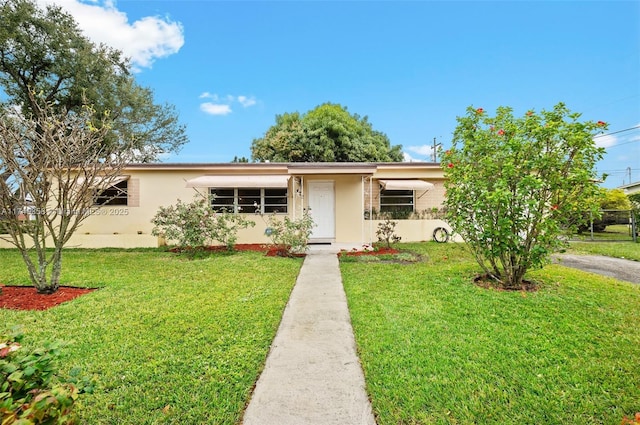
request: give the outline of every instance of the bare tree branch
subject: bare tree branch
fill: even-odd
[[[7,236],[1,237],[19,249],[26,264],[33,284],[42,293],[52,293],[58,290],[63,248],[80,225],[91,213],[97,191],[103,190],[113,183],[133,154],[133,150],[128,144],[106,144],[102,141],[109,130],[108,120],[98,117],[90,106],[84,106],[80,113],[64,111],[58,112],[48,103],[42,102],[31,93],[33,104],[37,105],[38,111],[32,118],[6,109],[0,113],[0,175],[6,176],[0,182],[0,213]]]

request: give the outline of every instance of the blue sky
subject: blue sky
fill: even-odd
[[[640,126],[640,2],[602,1],[502,1],[498,2],[376,1],[182,1],[124,0],[115,1],[39,0],[59,3],[68,8],[91,39],[113,45],[132,57],[140,84],[154,88],[157,100],[175,105],[183,123],[187,125],[190,141],[178,154],[165,157],[166,162],[230,162],[234,156],[250,156],[251,140],[262,136],[280,113],[297,111],[303,113],[324,102],[339,103],[361,116],[367,116],[375,129],[386,133],[393,144],[401,144],[408,158],[430,160],[429,146],[434,138],[446,148],[456,125],[456,116],[463,115],[467,106],[482,107],[491,113],[500,105],[511,106],[518,116],[530,109],[550,109],[561,100],[585,119],[607,121],[610,133]],[[598,164],[599,171],[611,174],[604,186],[613,187],[629,182],[628,168],[633,182],[640,180],[640,128],[595,139],[608,150],[605,159]]]

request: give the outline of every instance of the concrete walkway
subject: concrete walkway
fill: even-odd
[[[365,388],[364,377],[356,352],[355,342],[345,295],[339,270],[336,247],[312,247],[305,259],[266,362],[265,368],[258,381],[249,405],[244,415],[243,425],[310,425],[314,424],[331,425],[375,425],[375,421]]]

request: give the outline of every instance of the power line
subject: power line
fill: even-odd
[[[638,125],[636,126],[621,130],[605,134],[598,135],[593,137],[594,139],[596,138],[608,136],[620,133],[629,131],[640,128],[640,125]]]
[[[615,170],[597,170],[603,173],[616,174],[626,174],[629,169],[627,168],[623,168],[625,169]],[[631,171],[640,171],[640,168],[632,168]]]

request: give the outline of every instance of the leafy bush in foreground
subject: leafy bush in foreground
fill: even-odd
[[[45,344],[43,348],[28,350],[21,345],[22,336],[18,331],[8,336],[0,336],[0,385],[0,417],[2,425],[56,424],[63,425],[75,423],[75,416],[72,411],[80,392],[91,392],[91,386],[87,381],[80,378],[77,370],[72,371],[72,378],[82,384],[63,382],[57,374],[55,360],[59,357],[61,344],[58,342]]]

